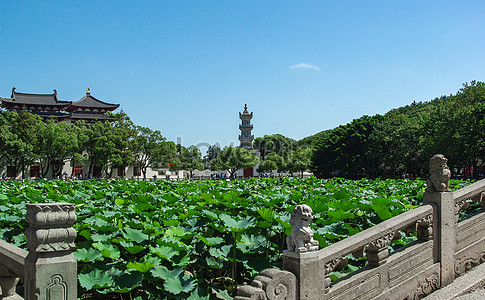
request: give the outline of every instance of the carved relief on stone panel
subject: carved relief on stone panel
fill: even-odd
[[[454,266],[456,276],[459,276],[463,274],[475,266],[484,262],[485,262],[485,252],[479,252],[481,253],[476,253],[471,256],[466,256],[466,255],[458,259],[456,259],[455,264],[455,268]]]
[[[58,275],[53,275],[51,278],[51,282],[48,284],[46,292],[46,300],[67,300],[68,298],[68,291],[67,284],[63,281],[63,277],[61,275],[57,274]]]
[[[379,238],[372,242],[368,245],[366,250],[369,251],[376,251],[387,248],[390,244],[394,238],[396,234],[400,234],[396,231],[392,231]]]
[[[436,290],[440,287],[440,283],[439,274],[435,273],[434,273],[428,277],[427,276],[417,289],[414,295],[413,299],[415,300],[420,299],[428,295],[432,292]]]

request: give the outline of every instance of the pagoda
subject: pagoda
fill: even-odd
[[[247,104],[245,104],[243,113],[239,113],[239,117],[242,122],[239,126],[240,131],[241,129],[241,133],[238,138],[240,142],[240,147],[246,149],[252,149],[253,145],[254,135],[251,134],[252,128],[253,130],[253,125],[251,125],[251,120],[253,116],[253,112],[249,113],[247,109]]]

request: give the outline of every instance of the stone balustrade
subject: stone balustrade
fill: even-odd
[[[283,270],[277,271],[293,274],[295,278],[296,295],[276,296],[267,293],[264,286],[255,278],[249,287],[240,287],[236,300],[251,299],[306,299],[310,300],[321,299],[341,300],[356,299],[362,300],[371,299],[419,299],[448,284],[474,266],[485,261],[485,179],[452,193],[448,187],[451,172],[447,165],[447,159],[442,155],[434,155],[430,162],[430,175],[423,198],[423,205],[372,227],[336,243],[315,251],[312,242],[314,234],[310,231],[308,223],[314,217],[306,216],[303,223],[293,222],[293,230],[287,240],[289,249],[283,252]],[[329,274],[337,268],[346,267],[348,255],[366,258],[367,262],[364,267],[334,282],[330,280]],[[392,241],[400,238],[403,232],[417,232],[417,240],[390,253],[389,248]],[[471,202],[479,202],[482,210],[477,212],[460,222],[458,217],[460,209],[468,207]],[[294,231],[304,234],[301,241],[293,242],[297,237]],[[308,213],[312,208],[298,208]]]
[[[75,248],[74,241],[76,237],[76,233],[72,226],[76,221],[75,204],[59,203],[52,204],[28,204],[26,217],[29,227],[26,232],[28,251],[24,250],[0,240],[0,284],[2,299],[7,300],[25,299],[16,294],[17,283],[22,280],[24,287],[24,296],[26,300],[77,300],[77,262],[72,253]]]

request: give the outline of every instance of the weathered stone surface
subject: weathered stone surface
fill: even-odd
[[[15,277],[6,277],[0,276],[0,287],[2,292],[1,295],[2,295],[1,299],[4,300],[22,300],[24,299],[17,294],[16,293],[16,287],[19,280],[19,278]]]
[[[250,286],[246,285],[238,288],[237,297],[236,295],[235,300],[244,300],[248,299],[263,300],[297,300],[297,283],[296,276],[290,272],[277,269],[266,269],[261,272],[252,282]]]
[[[427,181],[427,185],[426,192],[449,192],[450,190],[448,187],[449,181],[451,177],[451,172],[447,164],[447,159],[441,154],[436,154],[431,158],[430,163],[430,176]]]
[[[72,226],[76,220],[74,212],[75,204],[31,204],[27,206],[27,214],[26,218],[30,226],[26,232],[28,240],[29,253],[25,260],[24,282],[26,299],[47,300],[75,300],[77,297],[77,262],[75,258],[72,254],[76,233]]]
[[[30,251],[39,252],[44,252],[67,251],[75,249],[74,241],[76,237],[76,232],[71,226],[76,222],[76,216],[74,212],[75,205],[69,204],[28,204],[26,219],[29,224],[29,228],[25,231],[28,241],[27,247]]]
[[[302,252],[315,251],[319,249],[319,242],[313,239],[314,234],[309,224],[313,219],[312,210],[310,206],[304,204],[302,205],[297,205],[294,209],[291,215],[290,224],[293,228],[292,229],[291,235],[287,237],[286,242],[287,240],[288,251]]]
[[[456,240],[456,228],[455,211],[453,193],[449,192],[436,192],[430,193],[426,192],[423,196],[423,203],[433,203],[437,205],[438,213],[438,218],[435,222],[433,230],[435,232],[434,236],[435,248],[438,254],[437,260],[441,262],[441,286],[445,286],[454,280],[454,259]]]

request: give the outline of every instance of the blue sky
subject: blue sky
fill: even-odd
[[[456,92],[464,83],[474,80],[485,81],[485,1],[412,1],[88,1],[22,1],[0,0],[0,97],[9,97],[13,86],[18,92],[49,93],[56,89],[61,100],[77,100],[84,96],[87,87],[91,87],[92,95],[103,101],[118,103],[136,124],[159,130],[170,140],[181,140],[184,145],[218,143],[223,146],[233,143],[238,145],[238,115],[246,102],[253,113],[254,136],[277,133],[297,139],[349,122],[364,115],[384,114],[390,109]]]

